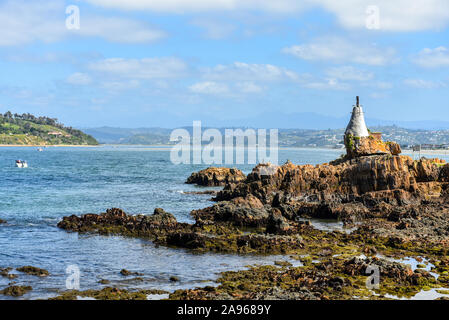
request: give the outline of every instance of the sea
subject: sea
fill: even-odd
[[[125,146],[104,145],[97,147],[46,147],[42,153],[34,147],[0,147],[0,218],[8,222],[0,226],[0,268],[16,268],[29,265],[47,269],[51,275],[42,278],[23,274],[13,270],[20,277],[11,280],[0,276],[0,291],[14,281],[14,285],[31,285],[33,290],[21,297],[16,298],[0,295],[0,299],[45,299],[59,295],[63,291],[80,286],[78,290],[100,289],[106,286],[98,282],[103,279],[110,281],[108,285],[128,289],[159,289],[171,292],[175,290],[213,285],[220,272],[245,269],[250,265],[272,264],[277,260],[290,260],[289,256],[275,256],[220,254],[214,253],[196,254],[184,249],[169,248],[155,245],[150,241],[118,236],[107,236],[69,232],[58,228],[57,224],[64,216],[103,212],[112,207],[120,208],[131,214],[152,214],[155,208],[162,208],[171,213],[181,222],[193,222],[190,211],[213,205],[210,195],[187,193],[214,189],[185,184],[185,180],[191,173],[208,167],[208,165],[174,164],[170,160],[171,147]],[[278,155],[280,165],[288,160],[296,164],[316,164],[328,162],[339,157],[344,151],[340,149],[318,149],[280,148]],[[340,227],[339,221],[316,223],[324,228]],[[124,277],[119,273],[123,269],[142,274],[137,277]],[[18,159],[27,160],[29,168],[16,168],[14,162]],[[231,165],[249,174],[254,165]],[[449,156],[443,153],[435,156],[449,160]],[[170,277],[177,277],[179,282],[170,281]]]

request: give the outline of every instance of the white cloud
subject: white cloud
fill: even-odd
[[[288,47],[282,50],[283,53],[289,54],[301,59],[313,61],[329,61],[339,63],[351,62],[353,63],[380,66],[388,64],[396,61],[395,54],[395,50],[392,48],[380,48],[374,45],[365,45],[355,42],[351,42],[343,38],[331,37],[327,37],[318,39],[310,43]]]
[[[320,8],[335,15],[339,24],[348,29],[357,29],[366,28],[367,12],[367,7],[371,5],[378,5],[380,16],[380,30],[387,31],[411,31],[441,29],[449,24],[449,2],[445,0],[378,0],[374,1],[370,0],[305,0],[301,1],[291,0],[186,0],[84,0],[90,3],[105,7],[129,10],[145,10],[172,13],[197,12],[224,11],[246,11],[251,10],[271,13],[296,14],[307,9]]]
[[[384,90],[393,88],[394,86],[391,82],[379,81],[377,82],[370,82],[368,83],[370,86],[375,88]]]
[[[258,93],[262,92],[262,88],[253,82],[240,82],[236,84],[236,86],[240,92],[245,93]]]
[[[449,49],[445,47],[441,46],[433,49],[426,48],[419,52],[416,56],[411,59],[416,64],[423,67],[434,68],[441,67],[445,67],[449,66]]]
[[[265,11],[286,13],[299,10],[305,7],[307,1],[302,2],[295,0],[208,0],[129,0],[125,1],[121,0],[85,0],[86,2],[105,7],[122,9],[127,10],[146,10],[160,12],[178,13],[191,12],[222,11],[231,11],[252,9]]]
[[[74,85],[87,85],[91,83],[92,81],[92,80],[88,74],[78,72],[69,76],[66,80],[67,83]]]
[[[404,82],[406,85],[414,88],[433,89],[444,87],[446,87],[445,83],[441,81],[432,81],[420,79],[405,79]]]
[[[370,93],[369,96],[370,97],[374,99],[384,99],[388,97],[388,95],[384,93],[374,92],[372,93]]]
[[[150,28],[144,22],[133,20],[114,17],[97,17],[89,16],[87,17],[83,17],[80,24],[80,29],[71,31],[75,35],[85,36],[100,37],[112,42],[125,43],[147,43],[155,41],[165,37],[166,33],[155,28]]]
[[[65,25],[65,2],[61,0],[50,0],[42,2],[18,0],[0,1],[0,46],[10,46],[21,45],[39,41],[46,43],[56,42],[64,39],[72,35],[77,35],[83,37],[99,37],[111,42],[130,43],[145,43],[157,40],[165,36],[165,33],[140,21],[115,17],[87,16],[81,15],[79,30],[68,30]]]
[[[206,38],[217,40],[222,39],[228,36],[234,32],[236,28],[236,26],[232,24],[217,21],[208,19],[196,19],[191,22],[191,24],[202,28],[206,31],[204,35]]]
[[[370,0],[312,0],[312,2],[336,15],[338,22],[344,27],[349,29],[358,28],[366,28],[366,24],[368,15],[367,10],[368,6],[376,5],[379,10],[379,26],[381,31],[412,31],[438,29],[444,28],[449,22],[449,2],[446,0],[378,0],[374,1]]]
[[[358,69],[351,66],[340,66],[342,67],[337,67],[329,68],[326,72],[326,73],[329,77],[338,79],[342,80],[346,80],[365,81],[373,79],[374,75],[373,73]]]
[[[45,42],[53,42],[58,40],[65,34],[65,23],[64,16],[58,20],[57,16],[65,12],[63,2],[59,1],[35,2],[16,0],[18,1],[7,1],[0,3],[0,46],[8,46],[28,43],[37,40]]]
[[[349,84],[338,81],[340,80],[334,79],[329,78],[327,79],[315,81],[305,81],[302,85],[303,87],[311,89],[326,90],[348,90],[351,88]]]
[[[135,89],[140,87],[140,82],[137,80],[128,80],[126,81],[105,81],[101,83],[101,87],[111,92],[118,92],[130,89]]]
[[[170,57],[163,57],[161,58],[126,59],[122,58],[112,58],[106,59],[89,64],[88,67],[90,70],[120,77],[135,79],[152,79],[177,78],[185,75],[187,68],[186,64],[181,59]]]
[[[202,70],[203,74],[203,77],[212,80],[244,81],[290,81],[298,79],[298,75],[294,72],[290,70],[272,65],[268,64],[251,64],[239,62],[235,62],[228,65],[218,65],[212,68],[206,68]]]
[[[193,93],[210,94],[214,94],[212,95],[221,94],[225,94],[229,92],[229,87],[225,84],[215,82],[211,81],[207,81],[205,82],[200,82],[196,83],[189,87],[190,91],[195,92]]]

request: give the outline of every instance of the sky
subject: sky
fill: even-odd
[[[219,126],[223,123],[240,125],[249,119],[260,119],[266,124],[274,114],[287,118],[292,115],[312,112],[328,117],[347,117],[358,94],[367,117],[395,121],[449,120],[449,1],[445,0],[275,0],[78,0],[8,1],[0,0],[0,112],[28,113],[55,117],[67,125],[84,128],[104,126],[125,127],[173,127],[193,124],[192,120],[200,120],[206,126]]]

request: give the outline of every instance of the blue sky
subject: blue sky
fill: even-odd
[[[24,1],[0,1],[0,111],[25,112],[56,117],[66,124],[78,127],[107,126],[134,127],[172,127],[191,124],[193,120],[202,120],[204,125],[216,126],[232,123],[239,125],[252,118],[268,118],[275,113],[287,116],[294,113],[313,112],[328,116],[343,117],[348,115],[356,95],[360,96],[368,118],[408,121],[427,120],[449,120],[448,95],[449,72],[449,2],[445,0],[342,0],[338,1],[324,0],[239,0],[72,0]],[[66,8],[75,4],[80,10],[80,29],[70,30],[66,28]]]

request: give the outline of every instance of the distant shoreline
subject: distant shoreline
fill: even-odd
[[[87,147],[89,148],[106,146],[112,147],[110,146],[117,147],[142,147],[155,148],[159,147],[165,149],[176,145],[151,145],[129,144],[111,144],[103,143],[105,144],[93,145],[23,145],[13,144],[15,145],[0,144],[0,148],[3,147],[33,147],[38,148],[61,147],[76,147],[74,148]],[[284,146],[278,147],[280,151],[281,150],[296,149],[309,149],[341,151],[345,151],[345,149],[320,147],[299,147]],[[420,155],[445,154],[449,155],[449,150],[422,150]],[[413,150],[409,149],[403,149],[401,154],[413,154]],[[416,155],[420,152],[415,152]]]
[[[0,147],[34,147],[38,148],[57,147],[97,147],[102,145],[31,145],[13,144],[0,144]]]

